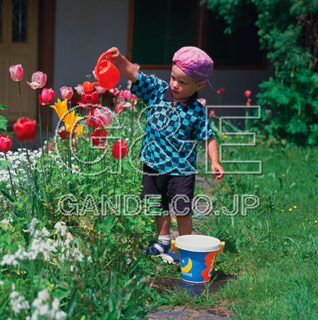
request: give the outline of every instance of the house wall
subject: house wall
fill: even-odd
[[[127,54],[128,18],[128,0],[56,0],[55,60],[54,63],[54,88],[59,98],[59,88],[65,85],[75,87],[78,83],[82,83],[86,80],[85,76],[91,73],[100,54],[113,46],[117,46],[123,54]],[[273,68],[269,67],[264,70],[215,70],[210,80],[215,90],[213,92],[208,86],[201,91],[199,96],[206,98],[209,105],[216,105],[218,100],[218,96],[215,92],[220,88],[225,88],[225,92],[222,98],[222,105],[245,105],[246,99],[243,92],[247,89],[252,90],[252,104],[257,102],[255,96],[259,90],[258,85],[272,74]],[[169,80],[170,70],[142,70],[149,74],[153,73],[165,80]],[[124,88],[126,85],[126,79],[123,76],[120,83]],[[54,129],[58,119],[54,112],[53,125]]]

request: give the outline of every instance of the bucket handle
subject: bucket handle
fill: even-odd
[[[216,251],[216,255],[217,254],[223,251],[225,244],[225,242],[223,241],[220,243],[221,247],[221,248]]]

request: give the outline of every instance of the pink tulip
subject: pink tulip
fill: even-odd
[[[74,88],[79,96],[80,95],[83,93],[83,86],[80,84],[79,84],[75,87]]]
[[[131,99],[131,95],[132,95],[130,91],[128,90],[124,90],[124,96],[125,100],[130,100]]]
[[[32,77],[32,81],[31,83],[27,82],[28,85],[34,90],[39,88],[43,88],[45,86],[47,79],[47,75],[44,73],[39,71],[35,73],[33,73]]]
[[[245,92],[245,96],[248,97],[251,95],[251,91],[250,90],[246,90]]]
[[[18,65],[14,65],[9,68],[10,76],[13,81],[21,81],[23,78],[23,69],[21,64],[16,64]]]
[[[106,107],[104,108],[100,108],[93,110],[93,117],[92,117],[91,116],[91,112],[88,113],[88,116],[86,120],[89,127],[91,127],[91,118],[92,118],[92,123],[94,129],[98,127],[106,127],[110,125],[112,120],[112,113],[110,109]]]
[[[43,89],[40,95],[39,96],[40,104],[43,105],[49,105],[53,103],[55,96],[55,91],[54,93],[53,89],[45,89],[47,88]]]
[[[105,88],[99,86],[95,86],[96,90],[99,94],[103,94],[106,90]]]
[[[253,101],[251,99],[247,99],[246,106],[250,106],[250,102]]]
[[[73,89],[70,87],[62,86],[64,87],[60,88],[60,93],[63,100],[68,99],[66,100],[70,100],[72,98],[73,94]]]
[[[93,114],[97,121],[102,125],[99,126],[103,127],[106,127],[110,125],[112,121],[112,113],[110,109],[106,107],[105,108],[101,108],[95,109]]]
[[[123,110],[124,109],[122,105],[123,104],[118,103],[115,107],[115,110],[117,114],[120,114]]]
[[[202,107],[206,107],[206,99],[202,98],[198,98],[200,99],[196,99],[204,106]]]
[[[133,93],[130,101],[133,105],[136,105],[138,102],[138,97],[135,95]]]
[[[109,90],[109,92],[116,96],[120,93],[120,90],[116,88],[113,88]]]

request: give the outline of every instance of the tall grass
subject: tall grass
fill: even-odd
[[[318,212],[317,208],[318,200],[317,188],[318,178],[317,166],[318,148],[283,148],[278,146],[270,148],[262,144],[255,147],[231,151],[231,157],[236,160],[259,159],[263,161],[263,172],[259,175],[227,175],[218,188],[204,189],[198,187],[196,192],[205,192],[217,196],[216,208],[224,205],[231,211],[233,207],[233,195],[253,194],[259,197],[260,201],[259,208],[247,211],[247,216],[242,216],[240,211],[235,217],[226,216],[221,212],[220,216],[212,215],[201,224],[202,232],[217,237],[226,242],[224,252],[217,257],[216,272],[235,274],[237,278],[217,294],[215,298],[228,301],[237,315],[237,319],[316,319],[318,315],[318,287],[316,279],[318,263]],[[207,175],[208,180],[212,177]]]

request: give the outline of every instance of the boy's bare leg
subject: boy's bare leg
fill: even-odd
[[[170,235],[170,230],[171,220],[170,216],[157,216],[156,219],[156,221],[158,233],[159,237],[161,235]]]
[[[184,235],[191,235],[192,231],[192,218],[191,214],[190,214],[183,216],[179,215],[179,217],[177,214],[177,218],[178,226],[179,236]]]

